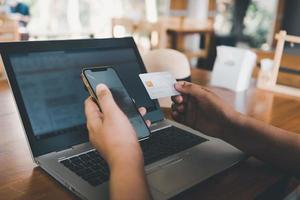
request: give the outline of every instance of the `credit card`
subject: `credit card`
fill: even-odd
[[[168,72],[155,72],[153,73],[149,73],[139,74],[139,76],[145,87],[151,99],[157,99],[159,98],[173,96],[181,94],[175,90],[174,85],[176,83],[176,79],[172,76],[172,74]]]

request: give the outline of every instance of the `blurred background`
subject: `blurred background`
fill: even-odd
[[[276,44],[274,40],[275,33],[283,29],[292,35],[300,35],[300,28],[297,23],[300,13],[300,1],[294,0],[270,0],[266,1],[260,0],[112,0],[108,1],[102,0],[0,0],[0,41],[39,40],[118,37],[133,36],[142,54],[152,49],[159,48],[171,48],[176,49],[186,54],[192,67],[196,67],[211,70],[216,56],[216,45],[226,45],[254,49],[259,57],[268,57],[268,52],[272,52]],[[290,53],[298,54],[297,46],[289,45],[286,50]]]

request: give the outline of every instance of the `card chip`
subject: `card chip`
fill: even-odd
[[[146,85],[149,87],[153,87],[154,86],[152,82],[153,81],[146,81]]]

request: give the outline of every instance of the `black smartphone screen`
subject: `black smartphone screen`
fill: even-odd
[[[116,103],[129,119],[134,128],[139,139],[150,136],[150,132],[144,120],[138,111],[133,101],[126,90],[123,84],[118,75],[114,69],[109,67],[102,67],[100,68],[84,69],[83,71],[84,75],[88,81],[95,94],[96,94],[96,86],[101,83],[107,85],[111,92]]]

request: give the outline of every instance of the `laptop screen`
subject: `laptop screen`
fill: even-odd
[[[83,85],[80,79],[81,69],[85,67],[112,65],[119,74],[132,98],[134,98],[138,106],[145,106],[148,111],[155,109],[155,105],[146,92],[142,83],[138,78],[140,72],[134,50],[129,48],[129,49],[100,50],[98,49],[78,51],[37,52],[25,54],[14,54],[9,57],[14,70],[16,79],[18,83],[34,134],[39,139],[65,133],[77,131],[83,131],[85,127],[85,119],[83,107],[85,98],[89,95],[84,89]]]
[[[88,93],[84,88],[80,76],[82,68],[106,66],[112,66],[120,76],[129,94],[135,101],[138,107],[143,106],[147,108],[148,112],[146,118],[152,121],[158,121],[164,118],[156,101],[151,100],[138,75],[145,72],[145,69],[132,38],[124,38],[122,39],[104,39],[86,40],[12,43],[1,44],[0,48],[2,56],[22,120],[34,156],[61,149],[87,141],[86,120],[84,114],[84,100],[88,97]]]

